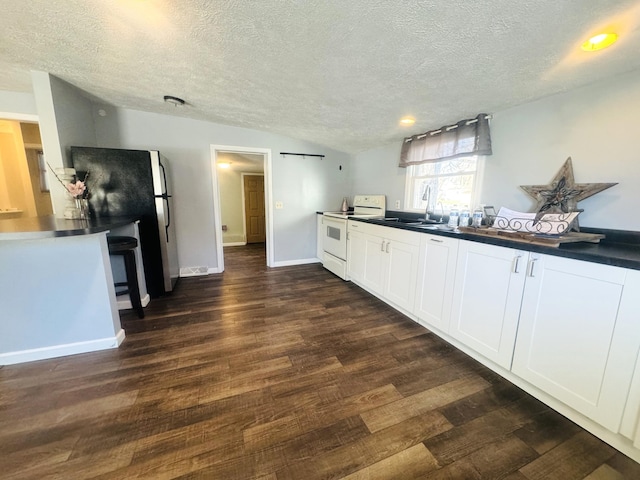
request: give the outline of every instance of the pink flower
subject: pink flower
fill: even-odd
[[[69,183],[65,186],[69,192],[73,197],[78,198],[82,197],[82,196],[86,190],[85,182],[78,180],[74,183]]]

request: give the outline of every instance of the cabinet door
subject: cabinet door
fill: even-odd
[[[347,237],[347,248],[348,252],[347,259],[347,275],[350,280],[354,280],[358,282],[362,282],[364,278],[366,253],[366,247],[365,234],[357,231],[349,230]]]
[[[428,326],[434,327],[445,333],[449,333],[449,327],[455,275],[456,262],[459,240],[446,237],[431,235],[422,235],[418,263],[418,272],[415,305],[413,313]]]
[[[385,251],[387,254],[387,270],[385,278],[384,298],[407,311],[411,311],[413,307],[415,295],[415,288],[417,276],[417,268],[419,252],[419,246],[409,244],[395,240],[387,240],[385,247]]]
[[[519,329],[512,370],[519,376],[614,432],[618,431],[630,384],[638,348],[638,325],[631,298],[622,303],[627,270],[620,268],[557,257],[532,254],[523,300]]]
[[[482,355],[508,370],[511,365],[524,284],[528,253],[508,248],[467,241],[460,241],[457,262],[450,330],[452,336]]]
[[[364,273],[361,282],[368,289],[377,294],[382,295],[384,290],[387,256],[385,249],[387,243],[381,237],[365,234],[364,237],[364,248],[365,254]]]

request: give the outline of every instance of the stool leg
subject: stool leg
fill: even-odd
[[[133,250],[129,250],[124,256],[125,266],[130,299],[133,307],[137,312],[140,319],[144,318],[144,311],[141,302],[139,287],[137,276],[137,271],[136,267],[135,254]]]

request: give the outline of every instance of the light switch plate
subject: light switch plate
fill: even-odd
[[[275,204],[275,208],[278,209],[283,209],[283,202],[281,201],[276,201]]]

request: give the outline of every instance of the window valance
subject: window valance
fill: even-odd
[[[489,115],[481,114],[473,119],[463,120],[453,125],[405,138],[402,146],[399,166],[402,167],[472,155],[488,155],[492,154],[491,142],[489,126]]]

